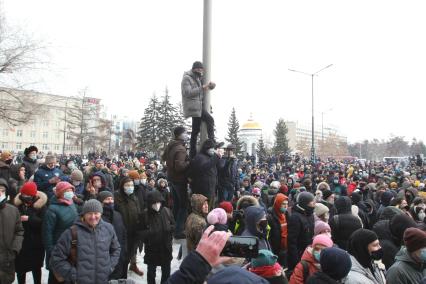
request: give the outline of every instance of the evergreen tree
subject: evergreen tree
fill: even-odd
[[[163,149],[157,149],[162,151],[166,147],[169,142],[173,137],[173,132],[174,128],[180,125],[179,112],[178,108],[171,103],[169,93],[166,86],[164,97],[163,95],[159,110],[159,117],[157,122],[158,124],[157,133],[159,140],[160,144],[159,146]]]
[[[144,111],[144,115],[141,120],[137,137],[138,146],[144,149],[152,154],[158,154],[160,146],[159,132],[158,129],[158,122],[160,119],[159,108],[160,104],[158,98],[154,92],[147,107]]]
[[[233,108],[228,122],[228,137],[224,139],[229,143],[234,144],[236,147],[235,153],[238,157],[241,155],[242,143],[239,139],[238,135],[239,129],[239,123],[236,117],[235,108]]]
[[[285,154],[291,151],[288,145],[288,139],[287,137],[288,129],[283,119],[280,118],[276,125],[276,129],[274,131],[275,138],[275,142],[273,151],[275,155]]]
[[[263,136],[262,134],[257,144],[257,154],[259,163],[264,163],[262,162],[266,161],[267,155],[267,151],[263,140]]]

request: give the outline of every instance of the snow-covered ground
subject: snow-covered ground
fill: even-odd
[[[147,272],[147,266],[143,262],[143,257],[144,253],[142,253],[137,255],[137,259],[138,267],[144,272],[144,276],[141,277],[132,272],[128,271],[128,278],[133,280],[137,283],[146,284],[147,282],[146,278]],[[173,247],[173,259],[171,265],[171,273],[179,269],[181,261],[177,260],[177,257],[179,250],[180,245],[183,244],[184,254],[186,253],[186,240],[174,240]],[[48,271],[43,268],[42,275],[42,283],[47,283],[48,277]],[[161,268],[157,266],[156,281],[158,283],[160,283],[161,275]],[[27,279],[26,283],[33,283],[33,281],[31,272],[27,272]],[[17,283],[16,279],[14,283]]]

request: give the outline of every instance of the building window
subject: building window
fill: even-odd
[[[8,143],[7,142],[3,142],[1,145],[3,150],[6,149],[7,149],[8,145]]]
[[[59,144],[55,144],[54,149],[55,151],[59,151],[60,145]]]
[[[3,129],[3,136],[8,136],[9,130],[7,129]]]
[[[56,127],[58,127],[59,129],[60,125],[60,121],[56,121]]]
[[[36,136],[36,131],[31,131],[30,133],[30,137],[33,138],[37,137]]]
[[[43,138],[48,138],[48,132],[43,132]]]
[[[48,145],[47,144],[43,144],[42,147],[43,150],[48,150]]]
[[[17,130],[17,137],[22,137],[23,135],[23,131],[21,130]]]
[[[49,121],[45,120],[44,119],[42,123],[44,127],[48,127],[49,125]]]
[[[59,131],[55,133],[55,139],[58,140],[60,139],[60,134],[61,134]]]
[[[16,145],[16,149],[19,150],[23,149],[22,148],[22,143],[17,143]]]

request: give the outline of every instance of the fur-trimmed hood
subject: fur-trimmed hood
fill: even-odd
[[[38,209],[40,209],[44,207],[47,203],[48,199],[46,194],[38,190],[36,196],[39,198],[32,204],[33,208]],[[21,194],[20,192],[15,198],[14,200],[14,204],[17,208],[18,207],[23,204],[22,200],[19,198]]]
[[[237,203],[236,209],[239,210],[240,210],[242,205],[245,204],[249,204],[251,206],[259,206],[259,202],[258,201],[255,197],[249,195],[243,196],[237,201]],[[246,205],[245,207],[247,207]]]

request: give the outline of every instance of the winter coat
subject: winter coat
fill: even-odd
[[[56,244],[62,233],[72,225],[78,216],[77,210],[75,204],[68,205],[59,201],[54,195],[50,200],[50,204],[47,209],[43,221],[42,228],[42,232],[43,242],[46,252],[46,263],[48,266],[51,252]]]
[[[186,171],[189,165],[189,160],[185,146],[184,142],[180,140],[172,140],[168,145],[163,155],[163,160],[166,161],[167,169],[167,177],[169,181],[173,182],[177,182],[177,183],[186,181]]]
[[[329,224],[331,229],[332,237],[333,242],[340,248],[344,250],[348,250],[348,246],[349,238],[352,233],[358,229],[362,228],[362,223],[359,217],[352,215],[352,206],[350,198],[346,197],[338,199],[335,204],[337,211],[337,215],[333,216],[333,218],[329,219]]]
[[[306,283],[307,284],[339,284],[338,282],[326,274],[321,271],[318,271],[309,277]]]
[[[127,243],[129,251],[138,244],[138,239],[139,239],[137,235],[141,228],[142,213],[139,202],[137,198],[134,193],[129,196],[120,189],[120,191],[115,193],[114,199],[115,209],[121,214],[127,233],[128,243]]]
[[[207,224],[205,214],[202,213],[202,209],[203,203],[208,200],[205,196],[198,194],[193,194],[191,197],[191,201],[192,213],[188,217],[185,224],[185,232],[188,252],[195,250],[196,247],[201,238],[203,231]]]
[[[251,206],[259,206],[259,201],[254,197],[250,195],[246,195],[241,197],[240,198],[237,202],[236,206],[236,210],[234,211],[232,220],[230,221],[229,228],[234,235],[241,235],[241,234],[245,229],[244,214],[242,208],[242,204],[248,204]]]
[[[314,218],[313,214],[309,216],[297,205],[292,208],[292,213],[288,221],[288,264],[290,271],[294,268],[299,261],[305,249],[312,243],[314,232]]]
[[[403,284],[420,283],[423,278],[426,277],[426,263],[418,263],[414,261],[405,247],[402,247],[395,257],[395,262],[387,272],[386,274],[387,284]]]
[[[148,205],[144,212],[145,222],[142,231],[145,252],[144,261],[145,264],[159,266],[170,263],[172,259],[172,251],[173,233],[175,226],[175,221],[169,208],[162,206],[158,212],[152,209],[152,205],[158,202],[162,202],[163,200],[160,192],[155,191],[149,195]]]
[[[52,252],[50,263],[50,267],[57,274],[64,278],[66,282],[77,283],[107,283],[108,279],[118,262],[120,253],[120,247],[113,226],[101,219],[95,228],[91,228],[85,223],[78,219],[75,223],[77,229],[77,252],[76,267],[72,266],[68,259],[70,253],[72,237],[71,229],[66,230],[61,236]]]
[[[276,199],[267,217],[268,223],[270,227],[269,236],[269,241],[271,245],[272,251],[274,254],[278,256],[278,262],[282,265],[284,262],[286,265],[286,252],[288,245],[288,240],[287,242],[288,234],[288,225],[289,215],[287,210],[284,214],[285,218],[285,223],[281,224],[278,213],[283,214],[279,211],[283,201],[289,199],[284,195],[280,194]],[[283,234],[285,234],[285,238],[283,238]]]
[[[385,284],[386,282],[383,270],[380,269],[377,264],[373,263],[374,276],[370,269],[371,268],[366,268],[361,265],[356,259],[356,258],[350,255],[352,266],[350,271],[347,277],[344,282],[346,284]]]
[[[12,177],[11,166],[10,166],[3,161],[0,160],[0,178],[5,180],[6,181],[6,185],[7,191],[6,190],[7,195],[12,199],[9,200],[13,200],[13,199],[16,195],[18,190],[17,186],[13,186],[13,184],[15,181]]]
[[[307,263],[308,267],[308,275],[311,275],[320,270],[320,264],[315,260],[313,255],[312,254],[312,247],[308,246],[305,250],[301,258],[301,260],[305,261]],[[295,267],[289,281],[290,284],[303,284],[308,279],[304,279],[304,274],[305,274],[303,265],[300,261]]]
[[[38,199],[30,206],[25,205],[21,200],[19,194],[15,197],[14,202],[19,211],[21,216],[26,214],[28,217],[28,221],[22,222],[24,230],[24,238],[22,248],[15,261],[16,269],[19,272],[26,272],[39,269],[43,266],[44,256],[45,254],[42,239],[42,222],[46,209],[47,197],[42,191],[38,191],[36,196]]]
[[[89,171],[85,178],[86,182],[88,182],[89,178],[93,176],[98,176],[101,178],[102,184],[102,189],[98,190],[101,191],[107,190],[113,192],[114,192],[114,183],[112,175],[107,168],[103,168],[100,170],[95,167],[94,167],[89,170]]]
[[[184,116],[185,118],[192,117],[201,117],[202,110],[203,106],[203,98],[204,94],[203,85],[202,79],[195,74],[192,70],[191,70],[184,73],[183,78],[181,83],[182,99],[182,104]]]
[[[400,248],[397,244],[396,240],[391,233],[389,225],[390,221],[388,220],[381,220],[374,225],[372,229],[377,235],[381,246],[383,250],[382,262],[388,270],[395,262],[395,257]]]
[[[46,165],[41,165],[35,173],[34,176],[34,181],[37,185],[37,189],[42,192],[46,194],[49,200],[54,196],[53,188],[57,185],[55,184],[48,183],[50,179],[56,176],[59,177],[63,176],[63,175],[62,171],[58,168],[49,169]]]
[[[218,169],[222,168],[224,160],[221,159],[215,154],[211,157],[207,155],[204,151],[199,152],[190,163],[190,176],[192,180],[191,185],[192,192],[197,194],[201,194],[208,198],[209,200],[215,196],[216,189],[218,178]]]
[[[209,263],[196,251],[191,251],[183,260],[178,270],[172,274],[165,284],[202,284],[211,270],[212,269]]]
[[[19,210],[16,207],[5,202],[0,207],[0,277],[0,283],[10,283],[14,281],[15,267],[15,256],[20,252],[23,240],[24,230],[20,218]],[[0,178],[0,184],[7,186],[4,180]]]
[[[224,160],[224,164],[223,168],[220,169],[219,174],[219,185],[222,187],[231,188],[237,191],[239,184],[238,164],[238,160],[234,157],[226,157]]]
[[[265,212],[262,207],[259,207],[251,206],[246,209],[244,213],[245,217],[245,229],[241,235],[242,236],[251,236],[258,237],[259,239],[259,250],[264,249],[271,250],[271,246],[266,238],[267,237],[267,233],[262,233],[257,229],[257,225],[262,218],[265,217]]]
[[[123,267],[127,262],[129,258],[128,254],[127,241],[127,234],[121,214],[117,211],[114,210],[107,207],[103,208],[102,220],[112,225],[116,234],[121,249],[119,258],[118,263],[113,271],[110,276],[110,279],[121,279],[127,275],[127,271],[123,271]]]
[[[30,177],[34,175],[39,166],[39,164],[37,160],[33,160],[25,156],[22,163],[24,164],[25,170],[25,177],[27,180],[31,178]]]

